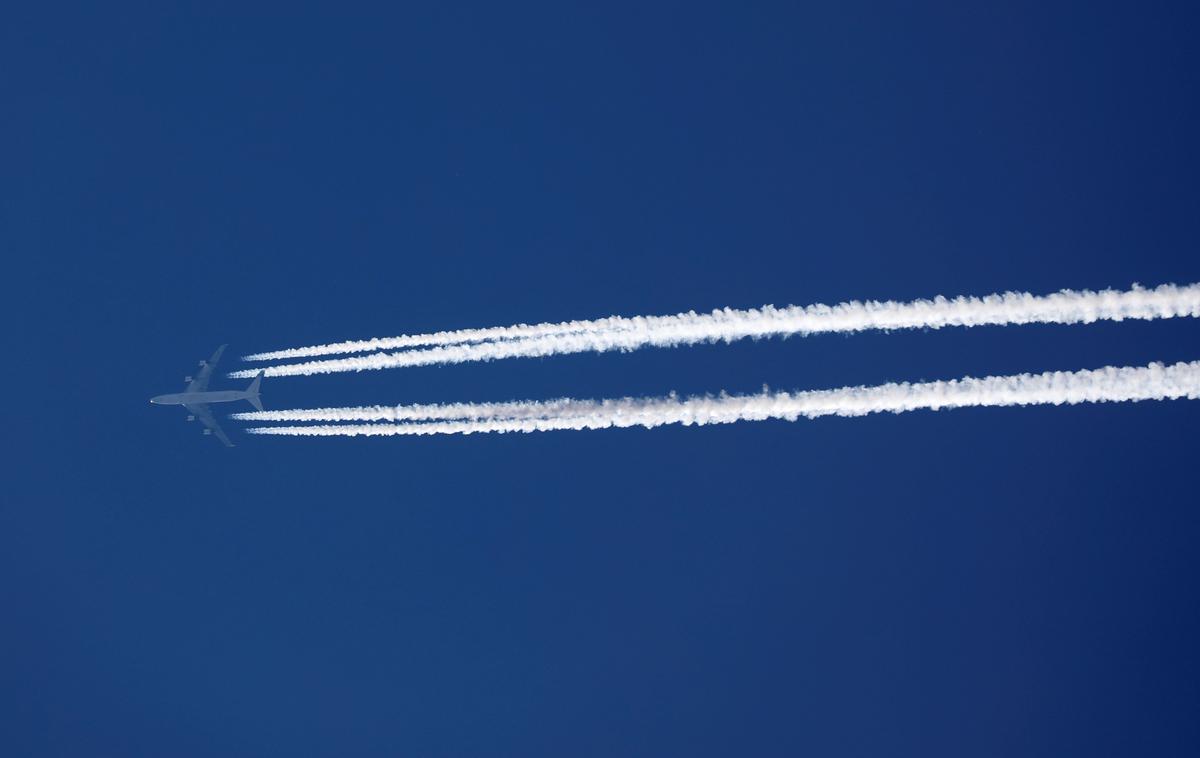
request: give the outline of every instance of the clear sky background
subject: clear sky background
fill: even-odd
[[[16,756],[648,755],[1183,755],[1200,751],[1198,403],[969,410],[791,423],[423,439],[251,439],[226,422],[239,448],[226,450],[149,396],[174,390],[220,342],[237,354],[336,340],[475,326],[699,309],[1200,281],[1200,51],[1193,3],[662,4],[646,2],[302,7],[158,3],[10,7],[0,28],[0,211],[6,447],[0,517],[0,753]],[[1200,323],[1175,321],[820,337],[264,381],[267,407],[633,395],[808,388],[1200,359]]]

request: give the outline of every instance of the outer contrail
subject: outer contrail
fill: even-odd
[[[909,302],[849,302],[833,306],[819,305],[743,310],[724,309],[705,314],[687,313],[670,316],[626,318],[614,317],[598,321],[470,331],[475,340],[491,332],[490,341],[450,344],[427,348],[266,367],[266,376],[308,375],[587,352],[629,351],[648,346],[671,346],[773,336],[871,330],[1040,323],[1075,324],[1101,320],[1152,319],[1200,315],[1200,284],[1181,286],[1167,284],[1150,290],[1136,286],[1126,291],[1065,291],[1043,296],[1013,292],[982,297],[939,298]],[[539,336],[503,338],[514,330],[544,330]],[[252,377],[258,370],[250,369],[229,373],[232,378]],[[431,336],[394,338],[402,340],[429,340]],[[303,350],[326,350],[334,346],[322,346]]]
[[[567,414],[553,409],[564,401],[516,403],[482,406],[461,416],[469,420],[418,423],[267,427],[248,429],[253,434],[295,436],[377,436],[525,432],[642,426],[648,429],[667,424],[702,425],[771,419],[794,420],[824,416],[858,416],[883,412],[899,413],[919,409],[1070,404],[1188,398],[1200,400],[1200,361],[1168,366],[1156,362],[1144,367],[1111,367],[1073,372],[1053,372],[918,383],[893,383],[870,387],[853,387],[831,390],[734,396],[573,401]],[[350,408],[276,413],[310,413],[309,419],[358,420],[386,417],[379,408]],[[519,410],[519,416],[485,417],[482,409],[502,407],[506,414]],[[463,414],[466,405],[440,406],[454,409],[453,414]],[[400,406],[396,418],[414,418]]]
[[[580,400],[564,398],[544,401],[519,401],[488,403],[421,404],[393,406],[374,406],[242,412],[231,414],[231,418],[248,421],[292,422],[327,421],[385,421],[390,422],[444,420],[471,420],[505,418],[542,418],[550,416],[582,415],[593,412],[609,403],[630,402],[629,400],[609,401]]]
[[[958,308],[997,304],[999,300],[1017,301],[1040,300],[1053,307],[1063,305],[1063,300],[1075,300],[1082,296],[1130,295],[1109,289],[1099,293],[1065,291],[1039,299],[1026,293],[1008,293],[980,298],[958,298],[952,301],[939,297],[931,301],[922,300],[906,303],[868,301],[864,303],[851,302],[832,307],[820,305],[798,308],[794,306],[782,309],[765,306],[760,310],[716,310],[709,314],[684,313],[671,316],[627,317],[614,316],[600,319],[458,330],[348,341],[259,353],[243,356],[244,361],[268,361],[430,346],[441,346],[503,340],[526,339],[567,334],[604,332],[670,327],[688,319],[709,318],[732,321],[750,319],[767,315],[779,319],[804,311],[811,315],[836,316],[838,312],[862,307],[877,313],[892,311],[895,323],[886,323],[886,314],[875,322],[858,328],[905,328],[917,326],[977,325],[981,323],[1017,323],[1009,322],[955,320],[955,314],[938,323],[912,320],[911,315],[897,312],[903,309],[915,311],[952,303]],[[1184,292],[1195,287],[1181,288],[1167,285],[1151,292]],[[845,331],[834,324],[832,328],[819,325],[806,331]],[[1089,320],[1113,318],[1107,315],[1096,315]],[[1135,285],[1131,292],[1148,293]],[[1130,314],[1123,318],[1146,318]],[[1100,307],[1112,307],[1111,300]]]
[[[621,317],[611,317],[602,319],[528,325],[520,324],[504,327],[495,327],[457,330],[383,338],[349,341],[251,354],[241,357],[245,361],[268,361],[351,353],[356,353],[416,347],[461,344],[500,340],[521,339],[567,333],[596,331],[627,328],[625,322],[640,320]]]

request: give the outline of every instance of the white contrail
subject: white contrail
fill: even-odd
[[[356,340],[258,353],[242,356],[242,360],[247,362],[282,360],[340,354],[368,352],[416,347],[474,343],[488,341],[531,338],[567,333],[584,332],[626,328],[625,322],[638,320],[615,316],[601,319],[572,321],[559,323],[521,324],[504,327],[475,328],[362,340]]]
[[[683,319],[701,317],[695,311],[674,316],[624,317],[615,316],[599,319],[458,330],[351,341],[265,352],[243,356],[244,361],[266,361],[428,346],[449,345],[501,340],[525,339],[566,334],[602,332],[649,328]],[[904,304],[889,302],[866,302],[863,307],[885,310],[903,306],[914,308],[946,301],[940,297],[930,301],[920,301]],[[713,311],[711,315],[716,318],[754,317],[758,312],[754,310],[740,311],[725,309]],[[1027,298],[1032,296],[1020,293],[1006,293],[982,298],[958,298],[955,303],[967,301],[989,302],[999,298]],[[1112,289],[1097,293],[1065,290],[1050,298],[1062,296],[1113,294]],[[834,310],[861,305],[855,301],[832,307],[817,305],[805,310]],[[800,310],[794,307],[777,310],[765,305],[762,312],[785,316],[788,311]],[[894,326],[870,326],[862,328],[902,328],[915,325],[911,323],[901,323]],[[1131,315],[1126,318],[1141,318]]]
[[[248,421],[291,422],[330,421],[385,421],[390,422],[444,420],[469,420],[507,418],[536,418],[588,414],[607,403],[624,401],[597,401],[564,398],[544,401],[516,401],[492,403],[421,404],[392,406],[374,406],[239,412],[230,415],[232,419]]]
[[[508,413],[518,410],[520,415],[488,418],[481,413],[466,412],[465,420],[418,423],[267,427],[248,429],[253,434],[295,436],[377,436],[525,432],[642,426],[648,429],[667,424],[702,425],[769,419],[795,420],[829,415],[858,416],[883,412],[897,413],[919,409],[1070,404],[1188,398],[1200,400],[1200,361],[1168,366],[1156,362],[1144,367],[1110,367],[1072,372],[1053,372],[918,383],[893,383],[870,387],[853,387],[831,390],[716,397],[627,399],[607,401],[575,401],[566,414],[552,408],[563,401],[498,404]],[[381,418],[379,408],[346,408],[309,412],[329,420]],[[455,405],[453,413],[462,414],[464,406]],[[400,407],[397,418],[408,417]]]
[[[271,366],[264,369],[267,377],[321,374],[587,352],[628,351],[647,346],[671,346],[773,336],[834,332],[1038,323],[1076,324],[1101,320],[1152,319],[1200,315],[1200,284],[1181,286],[1166,284],[1150,290],[1136,286],[1126,291],[1065,291],[1043,296],[1013,292],[982,297],[939,298],[909,302],[849,302],[833,306],[819,305],[743,310],[723,309],[707,314],[687,313],[670,316],[627,318],[615,317],[596,322],[573,322],[575,331],[546,333],[539,336],[447,345],[431,348]],[[257,374],[257,368],[230,372],[232,378],[247,378]],[[566,325],[544,325],[530,329],[564,329]]]

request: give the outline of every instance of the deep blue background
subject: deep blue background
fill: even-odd
[[[435,439],[311,440],[248,438],[226,422],[239,447],[228,451],[147,397],[172,390],[222,341],[239,353],[351,338],[524,322],[694,309],[1200,281],[1200,60],[1194,4],[953,2],[922,5],[831,3],[804,7],[676,4],[406,5],[392,9],[145,5],[9,8],[0,31],[0,205],[6,449],[0,511],[0,750],[5,755],[1046,755],[1193,754],[1200,750],[1197,403],[925,412],[851,420]],[[1200,324],[1184,321],[842,336],[265,381],[267,407],[651,394],[798,388],[1200,359]]]

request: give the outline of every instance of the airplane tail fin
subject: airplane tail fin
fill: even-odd
[[[260,371],[254,378],[247,389],[247,399],[257,410],[262,411],[263,409],[260,398],[260,386],[264,371]]]

